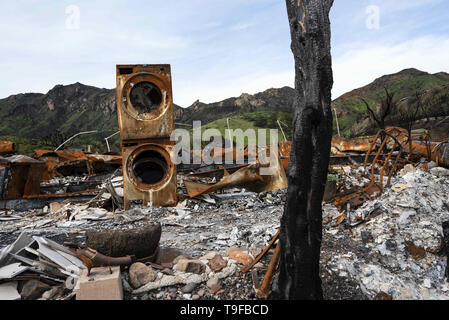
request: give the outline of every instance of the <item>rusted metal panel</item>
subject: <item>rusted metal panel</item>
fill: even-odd
[[[0,154],[10,154],[15,152],[15,145],[13,142],[9,141],[0,141]]]
[[[284,169],[287,174],[288,171],[289,163],[291,150],[292,142],[279,142],[279,153],[281,162]]]
[[[332,154],[340,154],[346,152],[368,152],[370,148],[372,142],[372,138],[366,138],[348,139],[341,137],[333,137],[332,140]]]
[[[121,156],[103,155],[99,154],[87,155],[83,152],[79,151],[80,152],[53,151],[49,150],[34,150],[37,157],[41,160],[45,162],[46,169],[43,174],[42,179],[44,181],[50,180],[54,177],[63,175],[92,174],[98,172],[108,171],[108,169],[112,169],[120,167],[122,162]]]
[[[260,168],[265,166],[260,163],[267,163],[267,160],[258,161],[243,168],[230,175],[224,176],[220,182],[212,185],[188,181],[184,181],[188,193],[191,198],[207,193],[210,193],[218,190],[235,187],[243,187],[248,190],[260,193],[260,192],[284,189],[288,187],[288,181],[283,167],[280,160],[278,156],[276,160],[274,173],[270,175],[260,175]]]
[[[2,170],[3,198],[7,200],[11,200],[23,198],[24,196],[37,195],[40,193],[40,182],[45,166],[43,162],[24,156],[18,155],[7,158],[3,158],[0,160],[0,164],[4,169]]]
[[[122,141],[126,141],[159,138],[168,138],[175,129],[172,90],[171,69],[170,65],[117,65],[117,101],[119,125],[121,134]]]

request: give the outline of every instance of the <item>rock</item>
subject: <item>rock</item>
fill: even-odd
[[[231,259],[232,259],[243,265],[247,265],[251,264],[253,260],[245,250],[239,248],[233,247],[231,247],[227,252],[227,256]]]
[[[215,294],[219,292],[222,288],[222,286],[218,284],[216,284],[212,286],[209,291],[211,294]]]
[[[444,177],[449,176],[449,170],[441,167],[437,167],[430,170],[430,172],[434,175],[438,177]]]
[[[200,296],[198,295],[193,295],[191,299],[195,301],[195,300],[199,300]]]
[[[195,289],[197,285],[196,283],[190,283],[186,285],[180,290],[184,293],[192,293]]]
[[[218,278],[214,277],[212,277],[212,278],[208,280],[206,284],[207,286],[207,287],[211,288],[217,285],[220,285],[220,280]]]
[[[205,293],[205,290],[202,289],[198,291],[197,294],[199,297],[203,297]]]
[[[140,263],[134,263],[129,269],[129,273],[130,281],[131,285],[135,288],[138,288],[146,284],[155,280],[156,280],[157,276],[156,274],[151,267],[144,265],[146,264]]]
[[[175,265],[181,260],[190,260],[191,258],[185,255],[181,255],[177,257],[173,260],[172,264],[173,263]]]
[[[214,258],[214,257],[220,253],[216,252],[212,251],[213,252],[209,252],[200,258],[199,260],[210,260]]]
[[[415,172],[416,170],[416,168],[411,164],[407,164],[404,168],[405,171],[409,173],[411,172]]]
[[[176,270],[188,273],[201,274],[205,272],[206,271],[206,267],[201,261],[197,260],[193,260],[181,259],[183,260],[179,260],[175,267],[177,269]]]
[[[155,263],[157,264],[174,263],[175,259],[181,256],[185,257],[185,256],[184,252],[178,249],[174,248],[164,248],[160,247],[158,251],[158,255],[157,255]]]
[[[162,270],[161,273],[164,273],[162,274],[173,276],[174,274],[174,272],[170,269],[166,268]]]
[[[36,300],[40,298],[47,291],[51,290],[53,288],[52,287],[48,285],[37,280],[28,280],[24,285],[20,294],[22,298],[22,300]]]
[[[223,259],[221,255],[217,254],[213,257],[213,258],[209,260],[209,264],[212,271],[217,272],[221,271],[221,270],[227,266],[227,261]]]
[[[396,250],[397,246],[397,245],[396,241],[392,239],[388,239],[385,243],[387,249],[391,251],[392,251]]]
[[[363,242],[366,243],[373,241],[373,237],[371,233],[372,232],[366,231],[362,231],[361,233],[361,237]]]
[[[438,167],[438,164],[433,161],[432,160],[429,164],[428,162],[428,169],[430,170],[435,168]]]
[[[60,210],[63,206],[62,204],[57,202],[54,202],[50,204],[50,212],[53,213],[54,213]]]

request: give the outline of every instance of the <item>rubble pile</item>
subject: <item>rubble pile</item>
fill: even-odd
[[[358,250],[335,256],[329,263],[330,268],[341,276],[352,278],[358,282],[363,292],[370,298],[374,298],[380,294],[386,294],[396,300],[411,299],[449,299],[449,288],[446,277],[447,256],[446,256],[444,224],[449,221],[449,202],[447,196],[449,192],[449,179],[446,174],[449,170],[442,168],[435,168],[430,171],[418,170],[403,171],[403,175],[396,178],[393,186],[374,201],[368,201],[358,209],[351,213],[347,223],[351,226],[352,236],[359,246]],[[335,225],[329,224],[325,230],[337,239],[349,236],[342,224],[336,229]],[[333,215],[338,214],[333,210]]]

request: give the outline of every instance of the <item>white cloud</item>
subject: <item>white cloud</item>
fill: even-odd
[[[356,88],[369,84],[375,79],[384,75],[395,73],[407,68],[414,68],[431,73],[436,73],[442,71],[449,72],[449,60],[446,53],[449,52],[449,37],[443,37],[428,36],[402,42],[394,45],[380,44],[365,44],[354,48],[343,55],[335,58],[333,63],[334,77],[333,99],[343,94]]]

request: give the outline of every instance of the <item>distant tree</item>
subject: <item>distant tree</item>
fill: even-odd
[[[401,108],[398,108],[397,113],[397,123],[403,128],[407,130],[408,134],[409,151],[412,152],[412,129],[414,124],[418,118],[419,113],[423,106],[423,94],[425,93],[418,88],[414,93],[414,96],[409,98],[405,104],[405,106]]]
[[[275,291],[282,300],[323,300],[323,295],[320,276],[320,256],[322,236],[322,203],[329,165],[333,122],[331,107],[331,90],[333,85],[332,62],[330,46],[331,33],[329,15],[334,0],[286,0],[287,9],[292,39],[291,48],[294,56],[296,72],[293,126],[294,130],[288,175],[288,193],[283,215],[281,219],[280,238],[281,254],[278,283]]]
[[[373,122],[375,122],[380,130],[384,130],[385,126],[386,118],[389,117],[396,108],[397,103],[394,100],[395,93],[391,92],[387,87],[384,87],[385,93],[385,97],[380,99],[380,105],[377,110],[373,110],[369,103],[363,98],[360,98],[366,106],[369,115]]]

